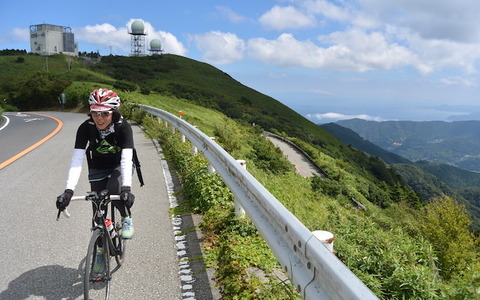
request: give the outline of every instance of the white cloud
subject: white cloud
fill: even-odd
[[[82,50],[82,41],[95,45],[99,47],[110,47],[114,49],[115,53],[119,52],[123,52],[130,53],[130,36],[128,35],[127,28],[122,28],[116,29],[113,25],[106,23],[103,24],[89,25],[82,28],[74,28],[75,39],[79,44],[79,49]]]
[[[447,0],[440,3],[429,3],[414,1],[359,0],[354,4],[344,1],[310,0],[291,0],[289,6],[274,6],[259,18],[259,22],[267,28],[283,31],[294,29],[301,31],[296,35],[301,36],[321,24],[319,30],[335,24],[334,31],[328,31],[318,36],[317,40],[309,39],[298,40],[292,33],[284,32],[274,39],[257,36],[244,41],[232,33],[228,34],[216,31],[196,36],[196,44],[206,61],[219,64],[225,64],[240,60],[245,56],[244,52],[252,59],[268,64],[284,67],[321,69],[326,70],[364,72],[380,70],[400,70],[406,68],[413,68],[423,75],[435,72],[452,70],[475,73],[480,59],[480,43],[466,43],[459,40],[471,40],[476,34],[480,37],[480,27],[472,29],[465,28],[466,24],[452,18],[451,14],[461,15],[464,11],[470,27],[473,16],[480,18],[480,6],[471,9],[461,8],[452,1]],[[226,7],[218,6],[217,10],[235,19],[236,14]],[[457,33],[439,33],[446,31],[442,24],[444,19],[453,24],[451,30]],[[457,34],[470,36],[456,39],[452,37]],[[472,0],[459,0],[466,4],[472,4]],[[425,16],[425,21],[419,23],[420,16]],[[324,22],[333,22],[325,25]],[[433,30],[440,32],[436,34]]]
[[[479,85],[474,81],[466,78],[455,76],[457,77],[453,77],[443,78],[439,81],[447,85],[454,85],[468,87],[475,87]]]
[[[323,48],[315,44],[310,40],[300,41],[283,33],[275,40],[268,40],[260,37],[249,41],[251,56],[265,62],[285,66],[307,67],[324,69],[357,71],[388,70],[410,66],[422,74],[455,69],[470,73],[476,72],[480,58],[480,26],[473,26],[480,18],[480,7],[476,0],[413,1],[360,0],[355,2],[343,1],[311,0],[290,0],[291,6],[275,6],[260,18],[260,22],[266,27],[279,30],[304,29],[321,24],[320,30],[335,24],[336,31],[325,32],[319,40],[324,43]],[[303,51],[305,58],[293,57]]]
[[[206,62],[214,64],[225,64],[240,60],[242,59],[245,48],[245,42],[234,34],[230,33],[225,33],[217,31],[213,31],[200,35],[194,35],[193,38],[198,49],[203,53],[202,57]]]
[[[14,39],[22,41],[30,41],[30,33],[29,29],[19,28],[15,28],[11,31],[11,35]]]
[[[128,30],[135,19],[131,19],[127,23],[125,27],[116,28],[116,27],[108,23],[92,25],[74,29],[75,40],[79,42],[79,47],[81,50],[81,41],[96,45],[100,47],[112,47],[115,53],[130,53],[131,49],[131,37],[128,33]],[[161,31],[156,31],[151,23],[140,20],[144,23],[146,35],[146,52],[149,47],[148,41],[155,39],[161,39],[165,52],[180,55],[184,55],[188,52],[181,42],[179,42],[175,36],[170,33]]]
[[[307,12],[313,14],[317,15],[321,15],[329,19],[340,21],[346,21],[351,18],[351,14],[348,8],[338,6],[328,1],[324,0],[306,0],[302,5],[304,6]]]
[[[411,50],[415,51],[424,64],[433,71],[439,71],[447,69],[457,69],[462,70],[468,73],[472,73],[476,72],[476,66],[477,62],[480,58],[480,44],[465,44],[449,40],[425,39],[414,33],[407,33],[402,36],[398,35],[398,39],[403,38]]]
[[[357,9],[362,11],[360,13],[370,19],[378,20],[379,22],[409,29],[425,39],[432,39],[449,40],[463,43],[466,42],[476,42],[480,41],[480,27],[471,25],[477,23],[480,18],[480,7],[477,0],[455,0],[433,1],[395,1],[373,0],[359,0]]]
[[[10,30],[4,35],[0,35],[0,42],[1,44],[5,44],[18,41],[25,42],[29,42],[30,38],[30,34],[29,29],[21,28],[16,27]]]
[[[312,27],[315,23],[315,19],[313,15],[306,14],[301,12],[295,8],[291,6],[283,7],[278,6],[274,6],[272,9],[260,17],[259,22],[264,26],[269,29],[281,30],[290,29],[295,29],[308,27]]]
[[[263,62],[273,64],[290,67],[310,67],[314,68],[325,63],[321,54],[321,49],[314,44],[313,42],[309,41],[300,42],[294,38],[293,34],[284,33],[275,40],[268,40],[264,38],[254,38],[248,41],[247,46],[249,54],[252,57]]]
[[[247,19],[243,16],[238,14],[228,7],[219,5],[214,8],[219,12],[221,16],[229,20],[230,22],[235,23],[241,23],[245,21]]]
[[[161,31],[160,31],[155,34],[158,34],[158,37],[162,42],[164,46],[164,52],[167,53],[175,54],[183,56],[187,55],[188,51],[178,39],[172,34],[167,32]]]
[[[266,63],[291,67],[301,67],[348,71],[355,71],[388,70],[411,65],[420,70],[423,66],[416,55],[408,49],[397,44],[389,44],[384,35],[379,32],[367,33],[357,29],[352,29],[344,32],[335,32],[331,34],[320,36],[319,40],[330,46],[321,47],[309,40],[299,41],[291,34],[282,34],[275,40],[269,40],[262,38],[255,38],[248,41],[249,56]]]
[[[312,120],[316,120],[326,122],[334,122],[339,120],[356,119],[354,118],[373,121],[382,121],[382,118],[378,117],[375,117],[364,114],[352,115],[341,114],[341,113],[328,112],[323,114],[319,113],[315,114],[308,114],[307,117],[308,118]]]
[[[330,45],[329,50],[331,50],[331,58],[332,63],[340,66],[344,65],[348,68],[359,71],[382,70],[387,70],[404,67],[410,65],[422,72],[429,71],[415,53],[406,47],[393,42],[389,41],[387,36],[382,32],[372,32],[368,33],[359,29],[350,29],[343,32],[335,32],[328,35],[319,36],[319,40]]]
[[[334,94],[332,93],[324,90],[316,89],[312,89],[307,91],[315,94],[325,95],[329,95],[330,96]]]

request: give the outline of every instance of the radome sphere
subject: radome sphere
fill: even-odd
[[[131,28],[131,33],[134,34],[145,34],[145,27],[143,23],[144,22],[138,21],[140,20],[136,20],[132,23]]]
[[[152,41],[151,39],[150,45],[150,49],[154,51],[161,51],[162,49],[162,44],[160,40],[158,39],[153,39]]]

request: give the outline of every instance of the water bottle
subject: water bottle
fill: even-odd
[[[110,219],[105,219],[105,224],[111,237],[113,238],[115,236],[116,232],[115,232],[113,224]]]

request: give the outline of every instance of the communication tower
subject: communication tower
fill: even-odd
[[[149,52],[150,50],[151,55],[161,55],[161,54],[163,51],[163,46],[160,40],[158,39],[152,39],[150,43],[150,47]]]
[[[131,25],[131,30],[129,33],[131,36],[131,56],[144,56],[145,54],[145,37],[146,35],[145,28],[144,24],[140,21],[139,20],[135,20]]]

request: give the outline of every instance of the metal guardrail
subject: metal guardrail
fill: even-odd
[[[224,181],[239,202],[269,246],[292,282],[304,299],[378,299],[375,295],[332,253],[289,211],[244,168],[222,148],[209,137],[187,122],[176,116],[160,109],[144,105],[138,105],[139,108],[169,123],[185,136],[207,159]]]

